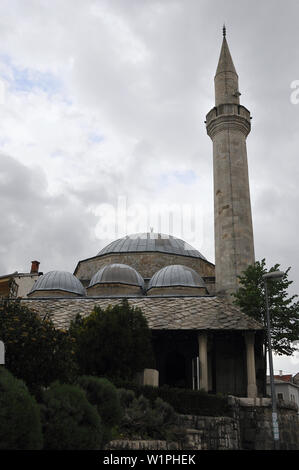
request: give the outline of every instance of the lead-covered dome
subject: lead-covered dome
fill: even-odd
[[[144,281],[141,275],[132,267],[126,264],[114,263],[103,266],[92,278],[87,289],[89,295],[116,294],[142,294],[144,287]]]
[[[185,256],[189,256],[206,260],[206,259],[200,252],[184,241],[171,235],[162,234],[160,233],[149,232],[147,233],[140,233],[128,235],[112,242],[102,249],[98,254],[98,256],[107,254],[116,253],[143,252],[160,252]]]
[[[53,296],[59,295],[64,296],[68,295],[77,296],[85,296],[86,292],[81,282],[72,274],[68,272],[64,271],[50,271],[37,279],[28,295],[36,297],[39,296]]]
[[[189,267],[182,265],[170,265],[161,269],[153,275],[149,282],[147,290],[149,295],[160,293],[170,294],[171,295],[176,294],[189,295],[187,294],[200,295],[205,295],[207,292],[205,284],[202,278],[196,271]]]

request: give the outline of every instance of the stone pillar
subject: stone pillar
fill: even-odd
[[[136,375],[136,380],[138,384],[143,386],[145,385],[149,385],[154,387],[158,387],[159,385],[159,371],[155,369],[144,369],[144,370]]]
[[[5,347],[3,341],[0,341],[0,365],[4,365],[5,363]]]
[[[245,335],[246,350],[247,366],[247,396],[254,399],[257,395],[256,376],[255,361],[254,340],[254,332],[246,332]]]
[[[198,336],[199,355],[200,371],[200,386],[199,388],[205,391],[208,391],[208,366],[207,345],[207,334],[205,333],[199,333]]]

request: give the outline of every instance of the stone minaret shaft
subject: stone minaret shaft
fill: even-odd
[[[248,171],[246,143],[246,138],[250,131],[250,113],[239,101],[238,77],[230,53],[226,39],[224,27],[224,36],[218,65],[215,77],[215,107],[207,114],[206,121],[207,132],[213,142],[214,199],[215,249],[216,288],[217,294],[230,294],[238,289],[238,276],[251,264],[255,262]]]

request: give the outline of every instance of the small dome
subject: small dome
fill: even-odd
[[[85,290],[79,279],[72,274],[68,272],[64,271],[51,271],[39,277],[33,286],[31,290],[28,295],[32,294],[38,291],[51,291],[55,290],[67,292],[81,296],[85,296],[86,294]]]
[[[140,233],[128,235],[112,242],[102,249],[98,254],[98,256],[107,254],[116,253],[139,252],[159,252],[177,255],[199,258],[206,260],[206,259],[200,252],[184,241],[171,235],[162,234],[160,233],[149,232],[147,233]]]
[[[89,288],[94,286],[98,284],[124,284],[128,285],[137,286],[143,289],[144,287],[144,281],[140,274],[133,268],[125,264],[119,264],[116,263],[112,264],[106,265],[99,270],[92,278],[89,285]]]
[[[147,291],[153,288],[168,287],[186,287],[205,288],[205,284],[202,278],[196,271],[189,267],[182,265],[171,265],[165,267],[161,269],[153,275],[149,283]]]

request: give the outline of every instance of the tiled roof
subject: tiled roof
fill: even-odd
[[[264,329],[262,325],[219,297],[167,297],[155,297],[129,298],[128,300],[131,305],[141,308],[147,319],[150,328],[156,330],[177,330],[181,329],[188,330],[259,330]],[[109,305],[114,305],[121,302],[121,298],[73,298],[29,299],[30,298],[20,301],[31,309],[36,311],[42,316],[47,313],[50,315],[55,325],[59,328],[67,329],[71,321],[78,313],[83,317],[88,316],[96,305],[104,309]]]
[[[292,374],[287,374],[289,375],[274,375],[274,378],[280,381],[289,382],[293,381],[292,380]]]

